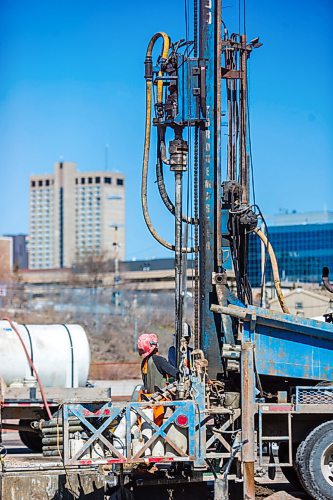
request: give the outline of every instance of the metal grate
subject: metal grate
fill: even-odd
[[[322,386],[324,387],[298,387],[296,393],[296,404],[333,404],[333,386],[327,386],[329,387]]]

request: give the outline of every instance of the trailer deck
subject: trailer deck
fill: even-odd
[[[22,444],[17,432],[3,432],[3,444],[6,448],[7,455],[1,462],[2,466],[0,474],[0,499],[5,500],[19,499],[24,500],[32,500],[70,498],[88,498],[105,499],[104,487],[105,483],[105,478],[99,471],[97,467],[89,466],[64,468],[63,463],[56,457],[45,458],[39,453],[33,453]],[[266,474],[256,478],[256,499],[266,499],[274,494],[283,492],[288,494],[288,498],[307,499],[305,494],[295,490],[284,477],[280,469],[277,469],[275,480],[269,480]],[[160,480],[152,480],[148,482],[152,488],[160,486]],[[213,480],[213,477],[206,477],[207,481]]]
[[[3,432],[3,442],[1,450],[0,495],[1,500],[32,500],[71,498],[89,498],[104,499],[104,478],[97,467],[90,466],[65,468],[61,460],[56,457],[44,457],[39,453],[33,453],[22,445],[17,432]]]

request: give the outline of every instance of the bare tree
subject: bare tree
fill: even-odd
[[[85,251],[82,255],[78,257],[74,266],[73,267],[73,277],[75,281],[75,275],[81,275],[79,280],[81,284],[85,283],[94,288],[96,288],[102,284],[103,280],[103,274],[107,272],[114,272],[115,269],[114,260],[109,258],[106,251],[96,252],[98,251]]]

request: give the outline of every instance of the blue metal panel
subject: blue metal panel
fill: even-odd
[[[254,337],[256,348],[256,365],[259,373],[265,375],[271,375],[285,377],[324,380],[333,380],[333,325],[328,323],[275,312],[249,306],[248,310],[254,313],[255,323],[255,332]],[[251,321],[251,314],[245,321]]]
[[[194,58],[186,58],[183,54],[179,54],[178,57],[178,112],[174,119],[174,122],[185,125],[200,120],[199,97],[194,95],[193,90],[199,88],[199,76],[194,73],[194,69],[199,67],[199,60]]]
[[[275,329],[261,329],[255,334],[256,352],[256,363],[259,374],[308,379],[329,380],[333,380],[333,350],[332,345],[324,347],[323,342],[314,338],[312,342],[306,343],[303,334],[297,334]]]

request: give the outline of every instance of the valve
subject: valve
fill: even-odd
[[[187,167],[188,143],[183,138],[177,138],[169,142],[170,167],[170,171],[181,172],[186,171]]]

